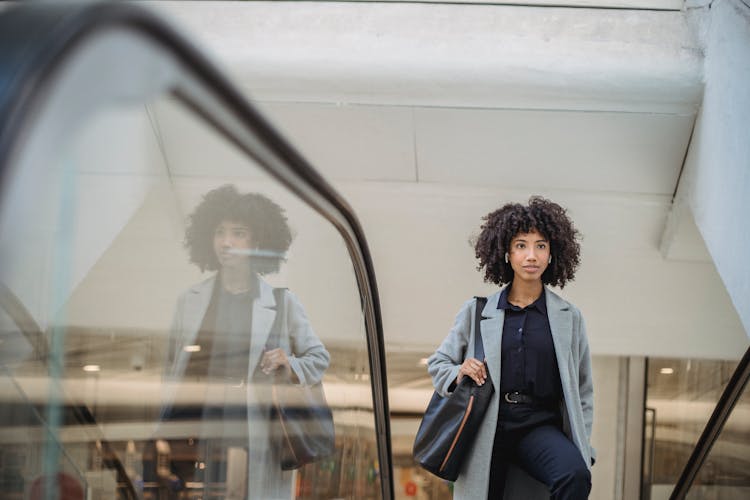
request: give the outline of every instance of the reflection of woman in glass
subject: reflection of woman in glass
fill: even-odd
[[[474,359],[473,319],[476,300],[469,300],[458,314],[454,327],[429,361],[429,371],[436,389],[446,397],[464,376],[481,385],[486,382],[488,371],[495,390],[488,409],[455,487],[455,498],[462,499],[540,498],[580,500],[587,498],[591,487],[590,467],[594,452],[590,444],[593,414],[592,372],[587,338],[582,315],[576,307],[548,289],[545,285],[562,287],[572,278],[579,263],[578,233],[562,207],[546,199],[532,196],[528,205],[508,204],[487,215],[475,245],[476,256],[488,282],[509,285],[487,298],[480,325],[486,360]],[[529,475],[509,473],[509,464],[513,464]],[[530,475],[546,487],[529,480]]]
[[[170,341],[171,380],[194,379],[205,380],[210,388],[202,412],[201,440],[203,445],[204,482],[226,482],[229,489],[239,466],[227,462],[227,456],[247,458],[247,484],[239,486],[252,498],[291,498],[290,473],[281,471],[278,446],[270,434],[273,428],[268,419],[268,402],[257,382],[264,375],[274,375],[291,383],[312,384],[319,382],[329,363],[329,354],[312,329],[300,302],[288,290],[282,294],[285,303],[278,309],[273,288],[259,276],[278,270],[292,239],[283,209],[266,197],[256,193],[240,194],[234,186],[227,185],[208,192],[191,215],[186,234],[186,244],[192,261],[202,270],[217,271],[213,276],[187,290],[178,300]],[[276,319],[277,309],[285,312],[280,324],[286,325],[279,339],[279,347],[266,350],[266,343]],[[228,490],[222,497],[229,498],[242,497],[246,494]]]

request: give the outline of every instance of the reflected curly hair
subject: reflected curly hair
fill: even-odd
[[[531,196],[527,206],[517,203],[510,203],[484,216],[481,231],[474,243],[475,255],[479,262],[477,270],[484,270],[484,281],[500,285],[513,282],[514,272],[510,264],[505,262],[505,253],[509,252],[510,242],[518,234],[536,230],[549,241],[552,261],[542,275],[542,283],[563,288],[568,281],[572,281],[580,262],[580,234],[573,225],[564,208],[557,204],[540,196]]]
[[[215,189],[204,195],[202,201],[188,218],[184,244],[189,251],[190,261],[196,264],[201,270],[218,270],[220,266],[213,247],[213,239],[215,230],[222,221],[230,221],[244,224],[248,227],[254,246],[258,249],[284,254],[291,244],[292,236],[283,208],[263,195],[256,193],[241,194],[235,186],[228,184]],[[278,271],[283,258],[255,258],[254,269],[259,274],[266,274]]]

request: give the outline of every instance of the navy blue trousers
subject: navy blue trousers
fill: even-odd
[[[577,447],[567,438],[558,425],[553,423],[540,425],[525,429],[503,429],[501,425],[497,428],[491,464],[488,500],[499,500],[503,498],[503,494],[508,465],[512,463],[518,466],[530,475],[549,487],[552,500],[587,500],[591,487],[591,475]]]

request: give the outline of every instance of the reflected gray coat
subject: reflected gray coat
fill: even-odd
[[[329,364],[329,354],[310,326],[307,316],[300,302],[291,292],[287,291],[284,295],[286,299],[285,309],[286,315],[283,331],[289,335],[281,335],[280,346],[289,356],[290,366],[302,384],[312,385],[320,381]],[[170,336],[169,350],[170,354],[171,378],[182,378],[191,353],[185,352],[184,347],[194,343],[208,308],[215,282],[216,275],[190,288],[178,298]],[[252,376],[260,360],[272,326],[276,317],[276,305],[272,287],[263,280],[258,278],[259,296],[253,303],[252,322],[252,331],[249,336],[250,348],[248,363],[248,379]]]
[[[593,415],[593,395],[592,374],[589,347],[582,315],[576,307],[545,287],[548,314],[562,385],[564,401],[564,431],[580,451],[586,464],[590,466],[594,451],[590,444]],[[454,499],[487,499],[493,443],[498,421],[500,376],[501,370],[501,344],[504,316],[504,310],[497,308],[500,291],[488,297],[480,326],[489,373],[495,390],[475,440],[454,487]],[[473,322],[476,298],[466,302],[456,317],[454,325],[449,334],[428,361],[428,369],[436,389],[442,396],[450,396],[448,389],[457,376],[461,365],[466,357],[473,357],[474,349]],[[533,479],[517,467],[510,467],[504,499],[549,499],[549,493],[545,486]]]
[[[284,309],[286,315],[282,322],[282,333],[279,340],[280,347],[287,353],[291,367],[301,383],[311,385],[320,382],[329,364],[329,354],[320,340],[313,331],[301,303],[291,292],[287,291],[284,295],[286,301]],[[247,491],[250,498],[266,499],[291,498],[291,473],[281,471],[277,450],[270,445],[269,436],[272,431],[268,419],[250,417],[248,421],[249,450],[248,463],[249,468]],[[190,355],[184,348],[195,343],[210,302],[216,278],[214,276],[186,290],[178,299],[169,340],[169,357],[168,387],[174,387],[183,377]],[[276,318],[276,303],[272,287],[259,278],[259,297],[253,302],[252,321],[252,331],[248,333],[249,349],[247,379],[251,380],[260,361],[270,332]],[[247,385],[245,389],[248,407],[252,408],[259,401],[267,401],[267,396],[251,385]],[[171,402],[174,393],[173,389],[165,402]]]

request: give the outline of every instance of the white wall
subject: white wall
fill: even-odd
[[[711,4],[710,11],[705,9],[697,14],[705,32],[705,89],[702,107],[691,144],[676,203],[687,203],[746,331],[750,334],[750,264],[747,259],[750,246],[750,127],[748,121],[750,111],[750,8],[740,0],[717,0]]]

